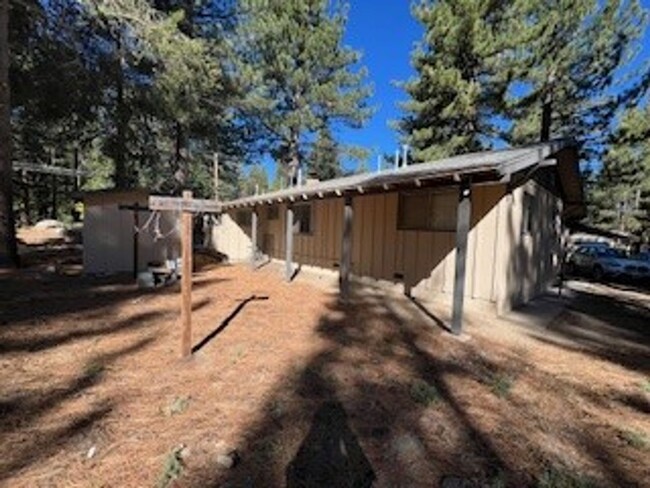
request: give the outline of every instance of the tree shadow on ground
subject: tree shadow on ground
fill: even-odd
[[[543,330],[531,330],[530,335],[541,342],[577,352],[583,352],[593,356],[646,374],[650,373],[650,308],[646,299],[642,296],[637,297],[633,294],[616,292],[607,285],[600,284],[595,288],[573,287],[572,292],[574,297],[563,312]]]
[[[146,300],[160,296],[173,296],[179,293],[180,287],[178,283],[153,289],[139,289],[129,272],[106,276],[71,276],[45,271],[38,266],[13,271],[8,274],[0,275],[0,334],[11,329],[38,326],[45,319],[50,320],[67,314],[102,313],[110,315],[112,308],[130,300]],[[59,262],[71,253],[69,249],[53,249],[46,247],[39,254],[38,263]],[[228,280],[198,272],[193,275],[193,288],[199,290]],[[194,305],[197,309],[207,305],[206,301]],[[0,346],[0,352],[7,349]]]
[[[293,487],[360,486],[376,475],[381,481],[380,486],[536,486],[546,470],[564,465],[565,459],[550,446],[576,442],[571,448],[580,450],[613,487],[618,483],[633,486],[638,482],[608,445],[610,432],[582,432],[573,417],[540,434],[542,442],[529,431],[530,425],[518,425],[510,415],[521,415],[537,406],[525,397],[511,398],[499,392],[501,378],[516,378],[524,372],[539,380],[538,388],[554,397],[566,390],[588,402],[600,401],[588,387],[553,377],[512,353],[497,358],[487,356],[471,342],[463,343],[425,322],[409,301],[372,293],[357,293],[346,306],[333,299],[316,328],[327,345],[307,362],[297,366],[274,388],[265,406],[248,427],[238,447],[242,462],[230,471],[216,467],[187,474],[191,486],[289,486]],[[340,475],[347,470],[352,470],[347,482]],[[543,429],[543,420],[535,420],[535,428]],[[344,447],[350,442],[354,455]],[[571,440],[567,441],[566,431],[571,431]],[[480,393],[480,401],[474,399],[473,394]],[[339,457],[348,452],[345,463]]]
[[[38,331],[34,334],[28,336],[22,335],[20,339],[4,338],[0,344],[0,353],[23,352],[38,352],[47,349],[64,345],[73,341],[89,338],[105,336],[116,333],[127,331],[131,331],[152,326],[154,319],[159,319],[164,317],[169,314],[163,312],[146,311],[136,314],[123,320],[112,323],[109,322],[98,326],[83,327],[79,328],[75,325],[74,329],[60,332],[58,331],[51,331],[54,333],[44,335]]]
[[[0,462],[0,480],[7,479],[20,470],[51,456],[70,445],[74,445],[75,441],[92,430],[94,425],[109,415],[114,407],[114,401],[110,398],[94,401],[80,412],[65,417],[62,421],[42,423],[43,418],[63,406],[66,402],[70,402],[82,397],[102,381],[106,370],[112,363],[121,358],[135,353],[153,343],[156,339],[152,334],[109,353],[100,354],[90,359],[79,376],[70,380],[66,384],[53,386],[49,391],[22,392],[12,397],[0,400],[0,433],[4,439],[18,435],[20,442],[12,444],[11,450],[4,450],[4,454]],[[21,436],[20,432],[30,431],[30,436]]]

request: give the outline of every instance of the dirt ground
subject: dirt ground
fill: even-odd
[[[301,279],[286,285],[273,265],[253,272],[244,266],[218,266],[197,271],[194,277],[194,354],[190,360],[179,359],[180,341],[178,288],[140,291],[126,279],[79,277],[78,249],[62,246],[53,252],[32,246],[25,269],[0,275],[0,485],[15,487],[64,486],[102,487],[325,486],[427,487],[436,486],[650,486],[650,305],[648,295],[633,290],[571,282],[573,300],[546,328],[521,326],[477,314],[468,318],[467,339],[451,337],[405,298],[374,288],[357,289],[353,302],[343,306],[332,292]]]

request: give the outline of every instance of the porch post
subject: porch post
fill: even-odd
[[[343,224],[342,247],[340,269],[340,278],[339,276],[341,298],[346,301],[349,297],[350,291],[350,285],[349,280],[350,276],[352,243],[351,240],[353,214],[352,199],[352,195],[345,195]]]
[[[464,180],[459,189],[459,196],[457,212],[456,235],[456,253],[452,319],[451,329],[453,334],[460,335],[462,331],[462,324],[464,305],[464,295],[466,272],[466,264],[468,235],[470,227],[471,211],[471,186],[469,181]]]
[[[250,260],[250,265],[252,269],[255,269],[256,264],[257,260],[258,238],[258,211],[256,206],[252,206],[251,225],[251,236],[252,246]]]
[[[289,202],[287,205],[286,218],[286,236],[285,275],[285,279],[287,282],[291,281],[293,274],[293,240],[294,234],[293,230],[294,224],[294,214],[292,206]]]

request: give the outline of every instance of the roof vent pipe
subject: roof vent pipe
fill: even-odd
[[[408,165],[408,152],[409,148],[408,144],[404,144],[402,147],[403,153],[402,162],[402,166],[405,167]]]
[[[399,167],[399,149],[396,149],[395,151],[394,164],[394,168],[396,171]]]

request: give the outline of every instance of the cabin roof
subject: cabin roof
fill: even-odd
[[[572,141],[563,139],[550,141],[516,148],[476,152],[378,172],[360,174],[328,180],[222,202],[223,209],[257,205],[268,205],[285,201],[307,200],[337,196],[353,192],[358,194],[382,191],[392,191],[399,188],[441,185],[457,185],[462,179],[469,179],[473,182],[509,183],[516,174],[532,174],[536,168],[557,166],[564,199],[574,205],[582,205],[582,188],[579,177],[577,149]]]

